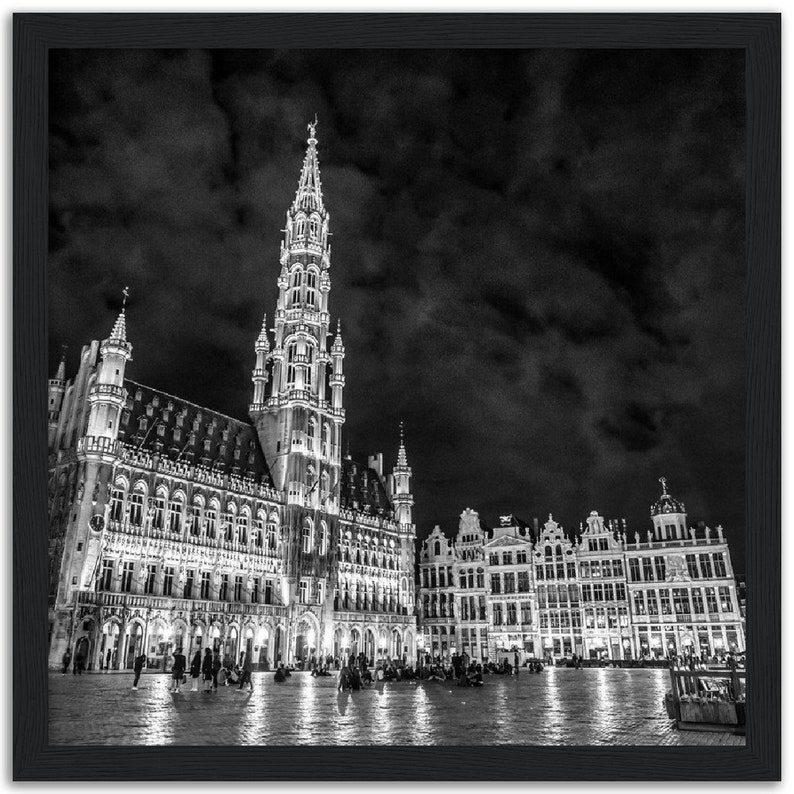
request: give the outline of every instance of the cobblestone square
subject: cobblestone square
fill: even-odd
[[[663,698],[670,685],[666,669],[546,669],[541,675],[523,672],[518,676],[490,675],[482,688],[460,688],[451,682],[392,682],[351,693],[337,693],[335,677],[313,678],[307,673],[294,673],[285,683],[275,683],[272,673],[254,673],[252,693],[228,685],[211,694],[190,691],[190,681],[176,694],[169,692],[170,677],[156,673],[143,674],[138,691],[132,691],[132,675],[123,673],[71,675],[51,674],[49,685],[49,727],[51,744],[90,745],[381,745],[496,744],[539,745],[744,745],[746,738],[728,733],[678,732],[664,710]]]

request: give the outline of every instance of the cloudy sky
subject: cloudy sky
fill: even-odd
[[[129,284],[128,332],[135,349],[129,377],[242,419],[252,390],[253,345],[264,313],[275,310],[280,230],[296,187],[310,120],[317,114],[322,180],[333,233],[331,315],[341,317],[346,351],[345,436],[356,459],[380,450],[395,461],[399,421],[404,419],[420,537],[438,523],[451,534],[464,507],[473,507],[491,525],[502,514],[556,519],[572,530],[594,509],[645,533],[662,474],[695,521],[724,525],[739,571],[744,567],[744,54],[738,50],[575,51],[571,50],[79,51],[50,52],[50,370],[56,368],[61,344],[69,345],[68,364],[73,373],[82,344],[107,335]]]

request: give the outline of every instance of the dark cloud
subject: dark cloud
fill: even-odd
[[[128,326],[135,353],[130,373],[135,379],[242,418],[250,397],[253,345],[264,312],[274,311],[280,233],[302,161],[308,120],[318,113],[322,178],[333,233],[331,312],[342,319],[346,349],[346,437],[358,458],[379,450],[394,459],[398,421],[405,420],[420,536],[438,522],[451,531],[462,508],[472,506],[489,522],[508,511],[529,519],[549,512],[572,529],[594,508],[643,532],[663,473],[694,519],[723,524],[742,568],[744,528],[744,56],[740,50],[546,51],[256,51],[56,50],[50,56],[51,107],[50,341],[53,370],[61,343],[68,343],[72,368],[81,344],[108,333],[125,283],[131,286]]]

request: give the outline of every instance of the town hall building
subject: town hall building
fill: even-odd
[[[277,664],[364,653],[371,663],[383,658],[414,660],[416,635],[411,477],[401,428],[396,465],[387,473],[380,453],[361,463],[342,453],[344,412],[344,346],[339,322],[331,327],[329,217],[322,196],[315,127],[312,123],[295,199],[289,208],[279,257],[278,298],[270,329],[266,317],[254,344],[253,386],[248,420],[231,417],[136,381],[132,359],[135,319],[126,316],[126,301],[107,338],[84,346],[76,375],[67,381],[64,361],[49,384],[49,436],[50,666],[57,666],[67,648],[91,669],[130,667],[135,656],[144,652],[151,667],[167,667],[176,648],[188,655],[209,646],[231,659],[246,651],[261,670]]]

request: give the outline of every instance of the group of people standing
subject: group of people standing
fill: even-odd
[[[251,675],[252,669],[250,657],[245,652],[241,652],[239,662],[231,668],[223,663],[219,653],[209,648],[205,648],[203,656],[200,650],[196,651],[190,663],[189,672],[192,682],[191,692],[199,691],[199,678],[202,682],[202,693],[218,692],[219,676],[223,673],[223,683],[228,684],[231,678],[238,686],[238,691],[242,691],[246,684],[250,692],[254,690]],[[182,685],[187,683],[187,659],[179,647],[172,656],[173,660],[171,676],[172,683],[170,690],[174,692],[179,692]]]

